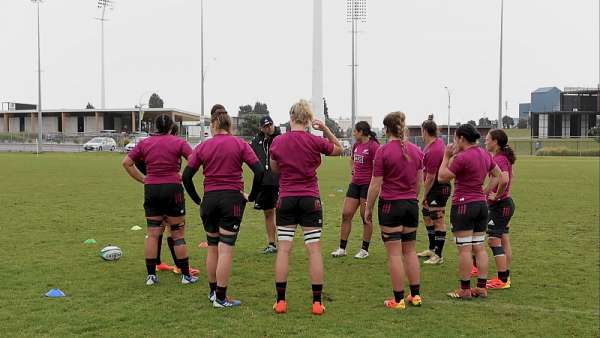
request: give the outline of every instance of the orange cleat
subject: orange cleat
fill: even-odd
[[[273,307],[274,311],[278,314],[282,314],[287,313],[287,301],[285,300],[281,300],[276,303],[275,303]],[[313,307],[313,312],[314,310],[314,305]]]
[[[496,289],[494,290],[503,289],[507,289],[511,287],[511,284],[509,279],[505,284],[501,279],[495,278],[493,279],[488,281],[486,285],[486,288],[489,289]]]
[[[193,276],[197,276],[199,273],[199,269],[197,269],[190,267],[189,270],[191,275]],[[181,272],[181,270],[179,268],[175,267],[173,267],[172,271],[176,274],[180,274]]]
[[[384,303],[385,306],[390,309],[400,310],[404,310],[406,307],[404,299],[403,298],[400,302],[396,302],[394,298],[390,298],[385,300]]]
[[[410,305],[417,306],[421,306],[422,304],[422,299],[420,295],[417,295],[413,297],[412,295],[408,295],[406,298],[406,300]]]
[[[475,266],[473,266],[471,272],[471,276],[473,277],[477,277],[479,274],[478,268]]]
[[[320,302],[313,302],[312,307],[312,313],[315,315],[321,315],[325,312],[325,308],[323,304]]]
[[[160,264],[156,266],[156,269],[159,271],[174,271],[172,270],[176,267],[172,266],[168,265],[169,264],[163,263],[161,262]]]

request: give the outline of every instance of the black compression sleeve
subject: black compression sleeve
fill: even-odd
[[[261,163],[260,164],[260,161],[250,166],[254,174],[254,177],[251,191],[248,198],[249,201],[252,202],[255,200],[258,193],[262,184],[263,176],[264,178],[265,169]]]
[[[188,194],[197,205],[201,204],[201,199],[198,194],[195,188],[195,186],[193,182],[193,177],[197,171],[197,169],[194,169],[188,166],[185,167],[183,174],[182,179],[184,187]]]

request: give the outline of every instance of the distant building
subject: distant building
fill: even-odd
[[[532,137],[537,138],[555,138],[586,137],[589,130],[597,125],[600,118],[600,99],[599,90],[595,88],[566,88],[562,91],[555,87],[539,88],[531,94],[531,115],[530,124],[532,131]]]
[[[525,119],[529,118],[529,114],[531,110],[531,103],[520,103],[519,106],[519,119]]]
[[[338,118],[332,118],[340,127],[342,131],[346,131],[349,129],[353,128],[351,118],[340,117]],[[356,118],[356,122],[362,121],[366,121],[371,126],[373,126],[372,120],[372,116],[357,116]]]

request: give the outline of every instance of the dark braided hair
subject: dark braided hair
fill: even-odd
[[[359,131],[362,135],[367,136],[372,140],[379,144],[376,133],[371,130],[371,127],[368,122],[364,121],[358,121],[355,126],[355,130]]]
[[[476,130],[474,126],[470,124],[461,124],[457,129],[455,133],[457,137],[463,137],[470,143],[474,143],[481,137],[480,133]]]
[[[172,119],[169,115],[163,114],[159,116],[158,116],[155,121],[155,126],[158,134],[162,134],[162,135],[170,133],[171,130],[174,124],[173,120]]]

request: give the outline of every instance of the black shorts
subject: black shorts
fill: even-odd
[[[380,198],[378,204],[378,216],[380,225],[390,227],[401,226],[415,228],[418,226],[419,218],[418,200],[384,200]]]
[[[222,190],[218,191],[206,192],[200,206],[200,215],[206,232],[211,233],[218,233],[220,228],[233,232],[238,232],[240,227],[243,215],[247,201],[240,191],[232,190]]]
[[[477,201],[458,205],[452,205],[450,219],[452,226],[452,232],[461,231],[472,231],[477,233],[486,231],[488,219],[488,210],[486,202],[482,201]]]
[[[352,183],[350,183],[347,190],[346,197],[360,200],[361,199],[366,199],[368,194],[369,184],[364,185],[360,185]]]
[[[254,209],[259,210],[270,210],[275,208],[279,193],[279,186],[262,186],[258,194],[254,203]]]
[[[323,217],[321,201],[318,197],[302,196],[304,197],[287,197],[279,198],[276,207],[276,224],[280,226],[299,225],[305,227],[315,227],[319,228],[323,226]]]
[[[434,183],[434,185],[429,192],[426,197],[427,204],[429,208],[444,208],[446,205],[449,198],[451,194],[451,184],[444,184]]]
[[[183,187],[179,184],[146,184],[144,187],[144,208],[146,217],[166,216],[173,217],[185,216],[185,201]]]
[[[503,234],[509,234],[509,224],[515,210],[515,206],[512,198],[508,198],[497,202],[489,206],[489,213],[488,232],[489,236],[501,238]]]

